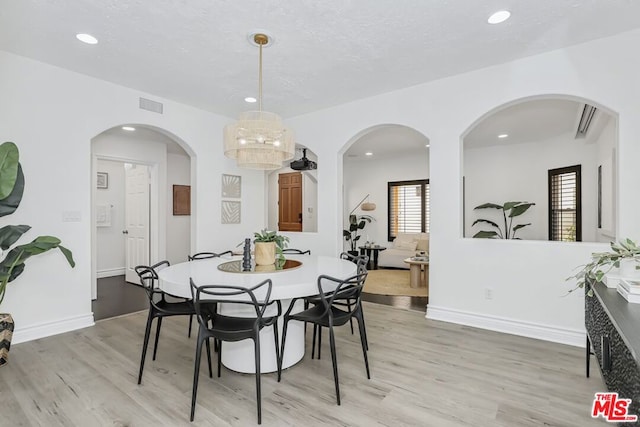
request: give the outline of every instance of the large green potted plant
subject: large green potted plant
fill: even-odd
[[[523,214],[532,206],[536,203],[522,202],[513,202],[507,202],[501,205],[493,203],[485,203],[474,208],[474,210],[485,209],[494,209],[501,211],[504,227],[502,228],[497,222],[486,219],[478,219],[473,222],[472,226],[479,224],[487,224],[496,229],[487,231],[483,230],[477,232],[473,237],[476,238],[511,239],[519,239],[514,236],[518,230],[530,225],[531,223],[513,225],[513,218]]]
[[[71,251],[61,245],[60,239],[52,236],[39,236],[31,242],[10,248],[32,227],[25,225],[5,225],[0,228],[0,248],[4,257],[0,262],[0,305],[3,301],[8,283],[14,281],[24,270],[26,261],[32,256],[41,254],[55,248],[61,251],[70,265],[75,266]],[[21,201],[24,189],[25,181],[21,165],[19,161],[19,152],[17,146],[11,142],[5,142],[0,145],[0,217],[6,216],[15,212]],[[9,313],[0,313],[0,366],[6,364],[14,326],[14,321]]]
[[[259,232],[254,232],[254,237],[255,259],[256,265],[274,265],[276,262],[276,257],[279,259],[283,258],[283,254],[282,250],[287,247],[289,240],[287,236],[280,235],[275,231],[269,231],[264,229]]]
[[[357,255],[357,243],[361,236],[359,232],[363,230],[368,223],[375,220],[372,216],[366,215],[357,215],[353,214],[349,216],[349,228],[343,230],[343,236],[346,242],[348,242],[350,248],[348,252],[353,255]]]

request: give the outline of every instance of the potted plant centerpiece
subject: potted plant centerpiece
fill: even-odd
[[[0,228],[0,248],[4,257],[0,262],[0,305],[3,301],[8,283],[14,281],[24,270],[26,260],[32,256],[41,254],[55,248],[60,249],[69,264],[73,267],[75,266],[71,251],[61,245],[60,239],[52,236],[39,236],[31,242],[10,248],[32,227],[26,225],[6,225]],[[5,142],[0,145],[0,217],[12,214],[18,207],[22,198],[25,182],[22,168],[19,162],[19,152],[17,146],[11,142]],[[8,356],[14,324],[11,314],[0,312],[0,366],[6,364]]]
[[[287,247],[289,240],[287,236],[278,235],[276,231],[269,231],[264,229],[259,232],[255,232],[254,235],[255,259],[256,265],[274,265],[276,262],[276,255],[279,259],[283,258],[282,250]]]

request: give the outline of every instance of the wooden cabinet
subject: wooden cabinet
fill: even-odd
[[[608,391],[619,393],[619,397],[632,399],[629,413],[640,415],[640,304],[629,303],[613,289],[606,288],[603,284],[599,283],[592,286],[593,296],[585,296],[585,323],[587,334],[587,376],[589,375],[590,347],[599,366]],[[640,426],[640,422],[624,424]]]

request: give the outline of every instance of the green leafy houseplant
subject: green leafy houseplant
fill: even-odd
[[[568,292],[571,292],[579,288],[583,288],[587,282],[602,282],[604,277],[611,269],[620,267],[621,261],[625,260],[629,260],[635,263],[635,269],[640,271],[640,248],[635,241],[627,238],[618,242],[611,242],[611,252],[600,252],[592,253],[590,262],[581,266],[579,270],[574,274],[566,279],[569,280],[576,280],[576,287]],[[592,295],[592,291],[588,290],[588,295]]]
[[[359,231],[364,229],[367,223],[375,220],[372,216],[366,215],[362,215],[358,216],[353,214],[349,216],[349,229],[343,229],[343,236],[345,241],[349,242],[350,246],[350,251],[355,252],[357,246],[357,242],[360,238]]]
[[[52,249],[58,248],[63,254],[71,267],[75,266],[71,251],[61,245],[60,239],[52,236],[39,236],[29,243],[18,245],[11,248],[31,227],[27,225],[6,225],[0,228],[0,247],[5,255],[0,264],[0,304],[3,301],[8,283],[13,281],[25,270],[25,263],[30,257],[44,253]],[[17,146],[11,142],[5,142],[0,145],[0,217],[13,213],[18,207],[22,198],[25,182],[21,165],[19,161],[19,152]]]
[[[486,219],[478,219],[473,222],[472,226],[481,223],[488,224],[498,230],[487,231],[481,230],[472,237],[477,238],[519,239],[514,236],[518,230],[530,225],[531,223],[513,225],[513,218],[523,214],[532,206],[536,203],[522,202],[513,202],[507,202],[502,205],[491,203],[485,203],[474,208],[474,210],[485,209],[495,209],[502,212],[504,224],[504,229],[496,222]]]
[[[284,258],[282,250],[287,247],[289,241],[289,237],[277,234],[277,231],[269,231],[264,229],[259,232],[254,232],[254,243],[260,243],[275,242],[277,258],[280,259]]]

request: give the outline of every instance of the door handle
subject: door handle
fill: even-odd
[[[123,229],[122,234],[128,234],[129,233],[128,230],[124,230]]]
[[[299,213],[298,218],[298,222],[301,223],[302,223],[302,213]]]

